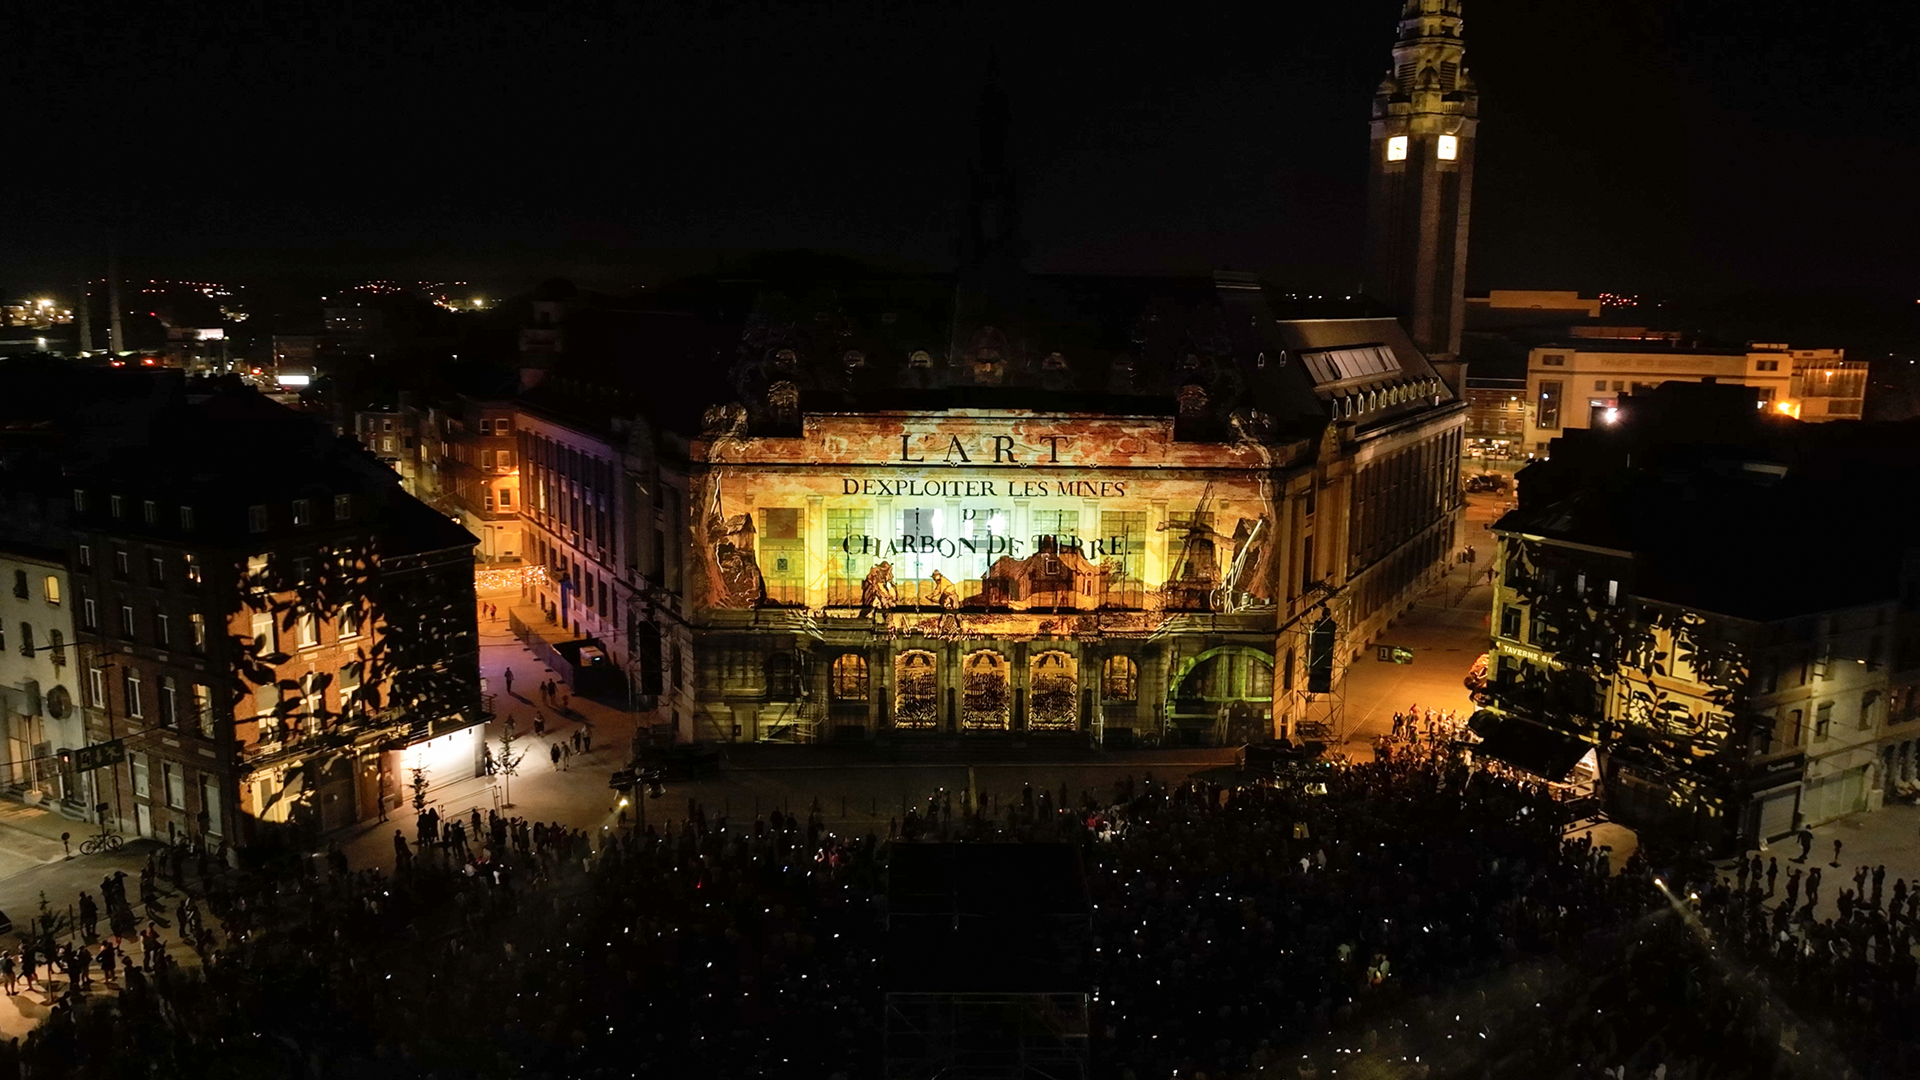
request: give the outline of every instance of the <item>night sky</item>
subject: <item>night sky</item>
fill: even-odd
[[[1343,289],[1357,282],[1369,96],[1389,63],[1397,0],[1313,4],[543,3],[521,9],[466,3],[44,5],[2,45],[11,127],[2,287],[27,288],[75,280],[118,225],[129,273],[181,277],[461,277],[509,289],[557,272],[607,287],[657,278],[751,250],[810,246],[906,267],[944,268],[965,189],[972,107],[995,52],[1014,108],[1015,144],[1035,269],[1102,271],[1256,269],[1310,288]],[[1914,80],[1920,4],[1473,0],[1466,5],[1468,59],[1482,96],[1469,288],[1868,290],[1920,296],[1911,243],[1920,232]]]

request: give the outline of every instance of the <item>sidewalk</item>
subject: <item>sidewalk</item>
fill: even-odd
[[[0,909],[13,921],[13,932],[6,937],[5,947],[17,949],[32,920],[38,918],[42,895],[56,917],[72,921],[82,890],[100,900],[100,879],[123,870],[134,887],[150,853],[160,846],[156,841],[129,837],[120,851],[90,856],[79,855],[80,843],[97,831],[97,827],[68,819],[53,811],[12,803],[0,804]],[[0,1038],[21,1038],[46,1019],[55,1000],[66,991],[68,980],[64,973],[50,978],[43,966],[36,990],[27,990],[23,981],[18,995],[0,995]],[[169,956],[182,967],[198,967],[200,958],[179,939],[177,927],[167,925],[160,930]],[[163,879],[159,887],[161,902],[170,914],[182,894]],[[124,974],[111,988],[101,982],[97,965],[92,970],[94,981],[90,994],[116,993],[125,986]],[[78,942],[78,927],[69,921],[56,941]],[[69,832],[71,853],[67,855],[59,835]],[[131,943],[136,964],[139,958],[138,943]],[[90,946],[97,953],[99,941]]]
[[[1815,837],[1807,862],[1796,862],[1801,845],[1789,836],[1760,853],[1763,873],[1769,859],[1777,859],[1780,867],[1775,892],[1766,902],[1770,908],[1783,901],[1790,870],[1800,869],[1803,879],[1799,905],[1806,905],[1805,876],[1815,866],[1823,872],[1815,918],[1822,920],[1839,918],[1837,899],[1841,891],[1854,889],[1853,877],[1858,867],[1886,866],[1883,904],[1889,902],[1895,880],[1904,879],[1912,890],[1920,880],[1920,807],[1897,803],[1872,812],[1863,812],[1813,829]],[[1842,841],[1841,867],[1833,868],[1833,841]],[[1738,864],[1730,862],[1721,870],[1725,880],[1734,880]],[[1866,885],[1871,896],[1871,876]]]

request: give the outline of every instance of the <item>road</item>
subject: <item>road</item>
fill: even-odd
[[[1491,590],[1485,575],[1493,562],[1495,545],[1487,526],[1504,512],[1509,496],[1469,494],[1466,516],[1467,543],[1474,547],[1477,558],[1471,566],[1457,565],[1404,615],[1394,621],[1379,641],[1366,644],[1348,671],[1343,725],[1346,752],[1358,759],[1370,759],[1372,739],[1391,731],[1393,714],[1415,705],[1423,709],[1452,710],[1465,717],[1473,708],[1463,681],[1472,665],[1488,649]],[[1412,664],[1380,663],[1376,658],[1378,645],[1393,645],[1413,650]]]

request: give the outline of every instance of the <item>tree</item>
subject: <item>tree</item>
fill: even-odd
[[[516,722],[510,714],[504,722],[500,738],[501,751],[497,765],[498,772],[505,777],[504,801],[502,805],[506,808],[512,808],[510,789],[510,778],[517,773],[517,766],[525,755],[525,751],[515,754],[513,750],[514,745],[519,739]]]
[[[412,770],[412,777],[411,786],[413,793],[413,802],[417,813],[425,813],[427,806],[427,792],[431,784],[426,778],[424,766],[416,765]]]
[[[72,921],[65,915],[55,911],[44,890],[39,893],[38,914],[30,920],[30,928],[24,939],[36,942],[43,955],[51,957],[55,946],[55,939],[70,927]]]

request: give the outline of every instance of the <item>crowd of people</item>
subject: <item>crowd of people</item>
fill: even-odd
[[[1416,704],[1403,711],[1393,713],[1391,730],[1374,738],[1375,757],[1384,756],[1397,748],[1428,746],[1444,748],[1459,739],[1465,729],[1465,721],[1457,716],[1454,710],[1423,709]]]
[[[1433,741],[1372,763],[1309,766],[1274,783],[1120,782],[1101,794],[1026,788],[999,798],[938,791],[876,835],[835,836],[818,810],[732,822],[691,801],[672,825],[586,831],[496,816],[420,814],[412,837],[395,832],[393,868],[353,868],[339,851],[189,883],[212,915],[193,937],[203,965],[187,972],[161,957],[127,971],[117,996],[70,990],[28,1040],[0,1049],[0,1077],[609,1077],[653,1076],[854,1078],[880,1075],[884,1046],[886,863],[893,846],[927,840],[1068,842],[1081,846],[1091,900],[1089,1052],[1095,1077],[1146,1078],[1577,1077],[1688,1080],[1847,1075],[1833,1048],[1867,1038],[1870,1061],[1898,1061],[1899,1022],[1916,1008],[1910,914],[1879,889],[1854,900],[1842,921],[1816,924],[1788,904],[1769,910],[1754,868],[1729,881],[1692,855],[1619,859],[1584,839],[1566,839],[1548,790],[1479,768]]]

